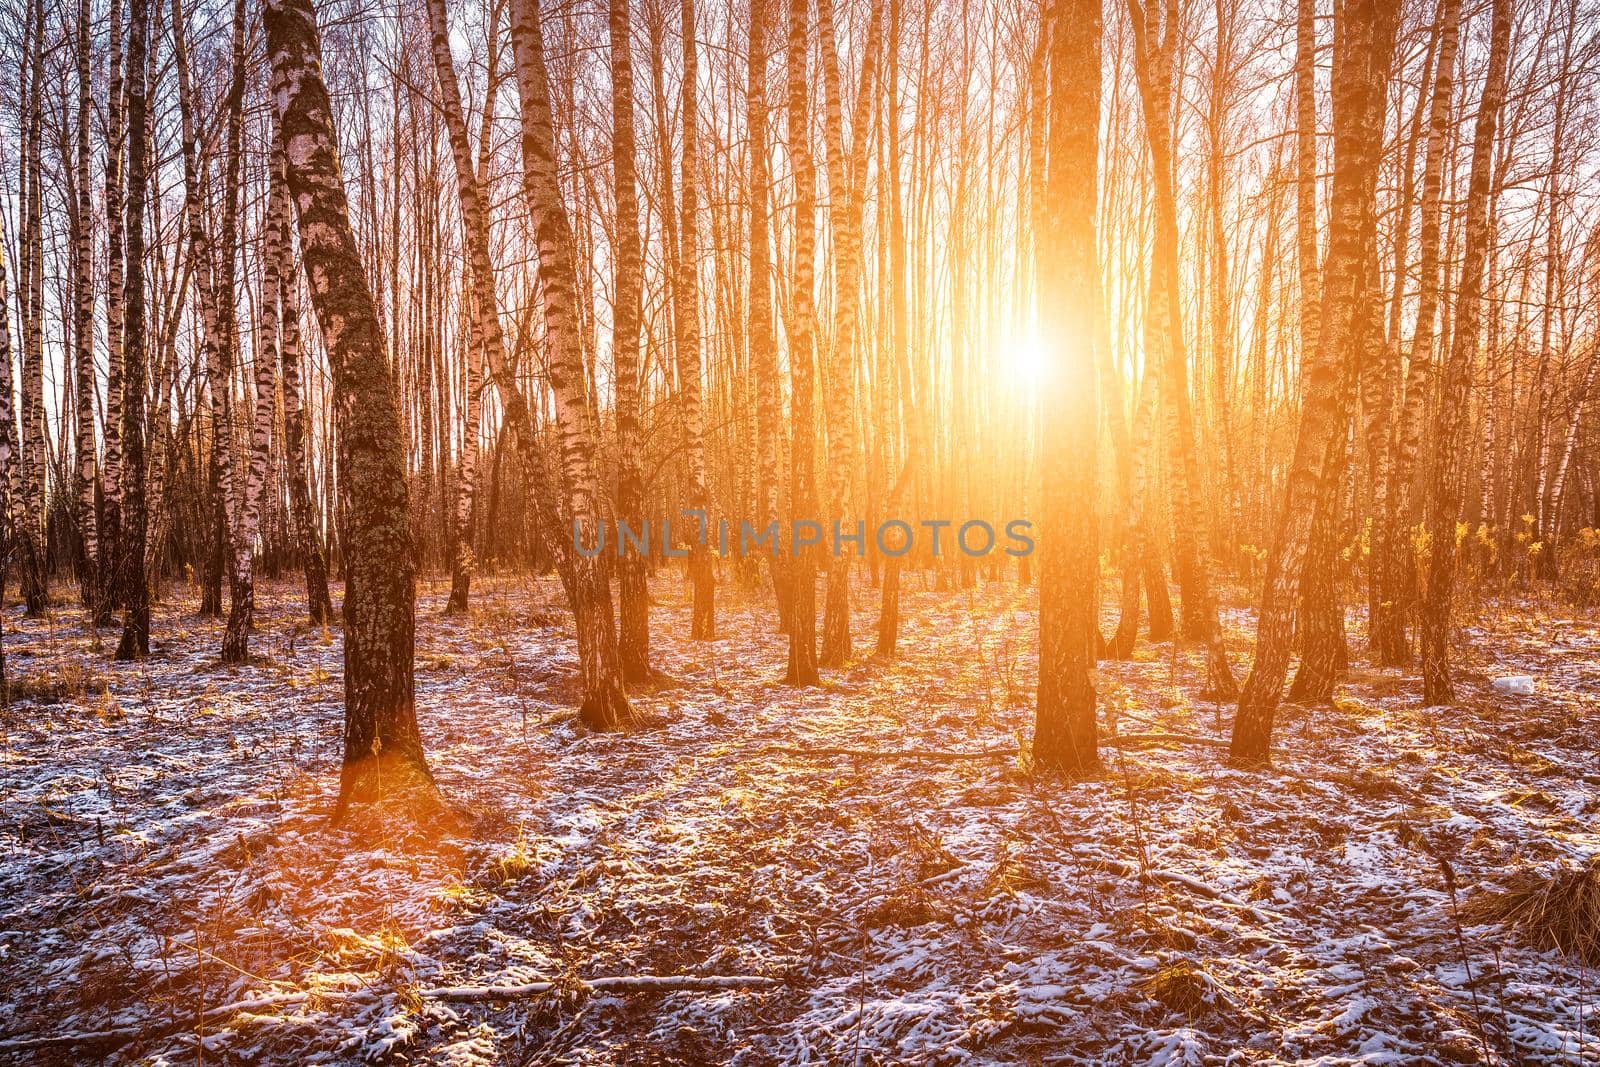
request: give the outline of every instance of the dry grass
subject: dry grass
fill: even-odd
[[[1181,959],[1165,966],[1139,983],[1140,990],[1175,1013],[1192,1020],[1229,1006],[1228,1001],[1216,982],[1202,967],[1187,959]]]
[[[76,700],[94,692],[106,692],[107,679],[83,660],[61,659],[53,663],[36,666],[30,665],[20,670],[8,663],[7,696],[10,703],[29,702],[40,706],[56,705]]]
[[[1563,867],[1526,870],[1514,876],[1508,889],[1475,895],[1463,908],[1464,921],[1501,924],[1519,930],[1536,948],[1554,948],[1589,965],[1600,964],[1600,859],[1594,859],[1581,868]]]

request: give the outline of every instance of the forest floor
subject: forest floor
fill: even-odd
[[[1143,643],[1135,661],[1103,664],[1099,680],[1106,731],[1192,735],[1185,740],[1107,746],[1103,777],[1068,785],[1028,774],[1036,600],[1010,582],[940,593],[910,577],[899,662],[860,659],[815,690],[780,685],[785,649],[765,595],[722,590],[719,642],[689,643],[684,585],[665,576],[656,584],[655,655],[674,682],[634,697],[655,725],[627,736],[584,733],[570,711],[575,650],[554,581],[480,580],[470,620],[442,618],[444,585],[425,587],[417,611],[418,713],[435,778],[461,816],[425,832],[330,826],[341,740],[340,634],[305,627],[299,589],[287,582],[263,588],[252,665],[219,665],[220,626],[179,595],[156,611],[154,656],[142,665],[109,664],[110,633],[96,653],[75,606],[34,621],[5,609],[7,667],[25,693],[4,715],[0,759],[0,1062],[574,1064],[1427,1063],[1600,1061],[1600,982],[1574,961],[1472,917],[1471,902],[1523,869],[1582,865],[1600,851],[1598,620],[1546,605],[1500,605],[1467,634],[1457,707],[1424,709],[1413,676],[1354,667],[1333,707],[1283,707],[1274,771],[1231,770],[1217,745],[1231,712],[1196,699],[1202,673],[1197,651]],[[606,990],[585,981],[639,975],[761,975],[777,985],[675,992]],[[1252,615],[1227,610],[1235,667],[1248,664]],[[857,586],[857,644],[870,648],[877,592]],[[1512,672],[1537,678],[1534,696],[1500,694],[1489,680]],[[496,999],[482,988],[540,981],[554,988]]]

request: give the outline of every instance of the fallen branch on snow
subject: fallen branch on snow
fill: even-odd
[[[767,751],[783,754],[802,756],[838,756],[854,758],[927,760],[932,761],[956,761],[968,759],[1009,758],[1016,756],[1018,751],[1015,747],[994,748],[968,751],[950,751],[911,749],[878,749],[843,747],[816,747],[773,745]]]
[[[1017,756],[1019,750],[1014,747],[1001,747],[964,751],[909,749],[876,749],[857,747],[812,747],[785,745],[771,745],[767,751],[781,754],[803,756],[833,756],[870,759],[898,759],[949,762],[972,759],[1012,758]],[[1224,739],[1186,733],[1158,732],[1141,732],[1132,734],[1102,735],[1100,743],[1112,746],[1183,743],[1228,749],[1230,742]]]
[[[1280,916],[1211,886],[1193,877],[1176,872],[1163,870],[1146,870],[1142,876],[1145,880],[1184,887],[1204,897],[1224,905],[1247,912],[1264,924],[1270,925],[1281,920]],[[1140,876],[1136,865],[1106,857],[1093,857],[1091,862],[1101,867],[1129,877]]]
[[[1223,739],[1188,733],[1156,732],[1141,732],[1104,736],[1100,739],[1102,743],[1115,746],[1172,743],[1186,743],[1221,748],[1230,748],[1230,741]]]
[[[516,1000],[543,995],[559,988],[583,993],[678,992],[749,988],[768,988],[781,984],[779,979],[754,975],[695,976],[691,975],[637,975],[604,977],[563,983],[544,981],[513,985],[458,986],[414,991],[417,997],[424,1000],[473,1003]],[[0,1040],[0,1054],[76,1044],[119,1044],[133,1040],[162,1038],[200,1024],[241,1014],[312,1003],[368,1003],[380,1000],[380,994],[368,989],[273,994],[218,1006],[181,1022],[116,1028],[99,1031],[62,1033],[37,1037]]]

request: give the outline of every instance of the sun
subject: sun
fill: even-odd
[[[1052,355],[1049,348],[1036,329],[1028,328],[1006,339],[1001,348],[1001,357],[1006,372],[1019,384],[1025,386],[1035,386],[1045,384],[1051,375]]]

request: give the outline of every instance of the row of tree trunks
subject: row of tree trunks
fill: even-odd
[[[1146,321],[1146,346],[1154,356],[1159,386],[1162,432],[1172,504],[1172,542],[1182,601],[1183,630],[1188,638],[1201,640],[1207,648],[1206,698],[1221,701],[1232,699],[1237,689],[1226,655],[1218,613],[1211,587],[1211,566],[1203,553],[1210,540],[1205,534],[1205,510],[1200,494],[1199,456],[1188,386],[1188,367],[1180,296],[1179,239],[1176,193],[1174,183],[1172,84],[1178,25],[1177,0],[1164,0],[1164,7],[1128,0],[1128,11],[1135,39],[1134,56],[1152,172],[1155,216],[1155,248]]]
[[[1374,549],[1384,552],[1373,568],[1381,590],[1373,597],[1375,611],[1368,624],[1372,658],[1379,666],[1404,667],[1411,663],[1411,649],[1405,622],[1414,604],[1414,556],[1407,531],[1414,470],[1424,432],[1425,414],[1432,384],[1436,321],[1439,313],[1441,282],[1441,222],[1445,148],[1448,141],[1462,9],[1461,0],[1440,0],[1438,14],[1440,40],[1428,109],[1428,132],[1424,159],[1419,224],[1419,285],[1417,310],[1389,464],[1384,506],[1375,519],[1385,528]]]

